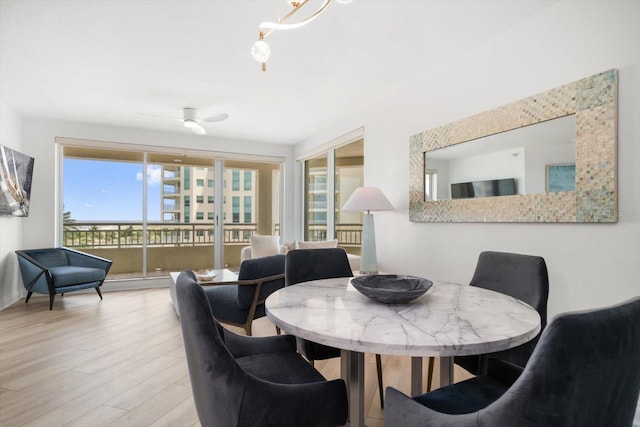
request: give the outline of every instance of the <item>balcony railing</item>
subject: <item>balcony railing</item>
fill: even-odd
[[[112,259],[113,263],[108,279],[166,276],[171,271],[178,271],[184,268],[212,268],[213,250],[215,239],[214,230],[212,224],[158,222],[146,224],[146,237],[141,222],[91,222],[76,221],[63,224],[63,245]],[[223,237],[225,266],[234,269],[239,268],[241,248],[250,244],[250,237],[258,232],[256,223],[225,223]],[[359,253],[362,228],[360,224],[341,224],[336,227],[336,235],[340,245],[350,252]],[[326,225],[314,225],[307,238],[311,240],[325,240],[327,234]],[[142,272],[143,254],[143,246],[146,246],[147,272]],[[280,235],[280,225],[275,223],[271,234]]]
[[[133,222],[120,223],[106,222],[72,222],[64,224],[63,241],[65,246],[77,248],[104,248],[139,247],[145,243],[142,224]],[[214,241],[214,232],[212,224],[182,223],[163,223],[148,223],[146,243],[147,246],[189,246],[212,245]],[[249,244],[251,235],[256,233],[258,224],[251,224],[225,224],[223,240],[225,244]]]
[[[142,223],[136,222],[77,222],[64,223],[63,240],[65,246],[75,248],[105,248],[140,247],[145,243]],[[209,224],[160,222],[147,224],[147,231],[146,246],[190,246],[211,245],[215,242],[213,226]],[[257,223],[225,223],[224,227],[223,244],[250,244],[250,235],[257,234]],[[335,234],[340,246],[361,246],[362,224],[337,224]],[[327,225],[311,225],[309,229],[309,239],[314,241],[325,240],[327,235]],[[278,236],[280,232],[280,225],[275,223],[273,233]]]

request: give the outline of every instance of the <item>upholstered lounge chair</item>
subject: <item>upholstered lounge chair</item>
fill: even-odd
[[[25,302],[26,304],[34,292],[50,295],[49,307],[52,311],[55,294],[62,294],[83,289],[94,288],[102,300],[100,288],[104,281],[112,264],[112,261],[89,254],[63,247],[55,248],[24,250],[16,251],[18,258],[23,284],[28,293]]]
[[[185,270],[177,277],[176,290],[181,324],[194,401],[201,425],[205,427],[249,426],[284,427],[314,426],[321,427],[345,425],[348,408],[345,383],[341,379],[328,381],[296,352],[295,337],[288,335],[261,337],[249,337],[235,334],[223,328],[214,317],[203,289],[197,282],[194,273]]]
[[[444,426],[472,427],[487,426],[549,427],[628,427],[632,425],[640,388],[640,297],[613,307],[584,312],[561,315],[554,319],[543,333],[524,370],[513,364],[499,359],[489,359],[486,374],[412,398],[390,387],[386,390],[385,426],[390,427]]]
[[[214,315],[218,321],[236,326],[243,327],[248,335],[252,335],[252,320],[265,316],[264,300],[272,293],[284,286],[285,255],[274,255],[260,258],[246,260],[242,262],[238,275],[238,281],[231,284],[227,283],[219,285],[214,283],[205,285],[204,289],[211,306]]]

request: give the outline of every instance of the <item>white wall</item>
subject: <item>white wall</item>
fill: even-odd
[[[389,88],[380,88],[380,99],[367,111],[357,112],[299,145],[296,151],[305,152],[353,129],[365,126],[365,185],[380,187],[395,207],[394,211],[376,213],[376,233],[379,268],[384,271],[419,275],[434,279],[469,282],[480,251],[492,250],[541,255],[546,259],[550,275],[549,315],[616,303],[640,294],[640,147],[640,51],[638,47],[640,2],[557,2],[526,21],[472,52],[463,52],[452,62],[435,69],[426,69],[420,81],[389,80]],[[619,69],[619,222],[615,224],[545,224],[413,223],[408,220],[409,144],[410,136],[612,68]]]
[[[21,248],[21,235],[24,218],[5,216],[0,216],[0,309],[4,308],[20,298],[23,294],[19,274],[17,259],[14,251]],[[22,119],[17,113],[4,103],[0,101],[0,144],[20,152],[33,156],[31,152],[23,150],[22,145],[21,125]]]

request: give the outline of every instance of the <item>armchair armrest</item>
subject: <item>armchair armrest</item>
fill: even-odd
[[[30,292],[35,284],[39,281],[44,274],[47,286],[51,287],[51,276],[48,270],[48,268],[32,257],[25,251],[15,251],[18,257],[19,266],[25,288]]]
[[[257,354],[287,352],[296,352],[296,341],[294,336],[290,335],[282,335],[262,337],[242,336],[223,328],[223,339],[227,348],[235,358]]]

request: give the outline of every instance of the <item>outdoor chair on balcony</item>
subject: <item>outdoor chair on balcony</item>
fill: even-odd
[[[264,302],[269,295],[284,286],[285,255],[275,255],[260,258],[246,260],[241,263],[237,282],[224,282],[224,284],[208,283],[203,283],[204,289],[215,317],[220,322],[244,328],[248,336],[252,336],[252,320],[266,316]]]
[[[50,295],[49,307],[52,311],[55,294],[62,294],[83,289],[94,288],[102,300],[100,288],[104,281],[112,264],[112,261],[89,254],[66,248],[56,248],[25,250],[16,251],[24,287],[28,292],[25,303],[27,303],[34,292]]]

